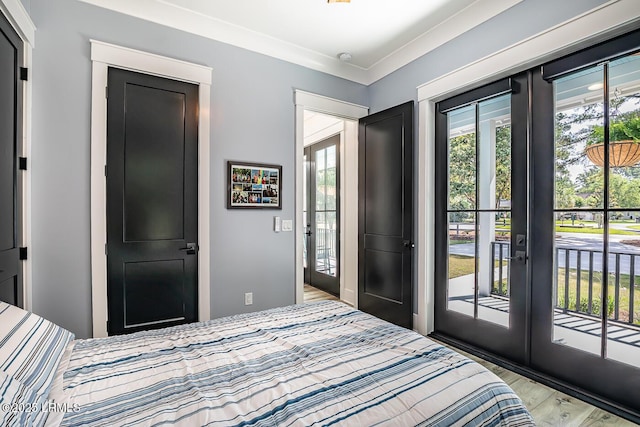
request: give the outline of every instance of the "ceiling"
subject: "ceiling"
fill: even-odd
[[[349,3],[328,3],[324,0],[79,0],[92,4],[207,37],[361,83],[370,84],[523,0],[353,0]],[[345,51],[351,55],[351,61],[343,62],[337,56]]]

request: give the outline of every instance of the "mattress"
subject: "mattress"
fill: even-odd
[[[470,425],[477,426],[507,426],[534,425],[530,415],[518,397],[503,381],[477,363],[417,333],[391,324],[335,301],[322,302],[291,306],[165,329],[99,339],[77,340],[70,344],[60,365],[52,389],[51,399],[66,410],[59,424],[63,426],[296,426],[327,425],[369,426],[376,425],[403,426],[415,425],[436,426]]]

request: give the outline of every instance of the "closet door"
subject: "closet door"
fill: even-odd
[[[19,167],[19,159],[22,143],[22,87],[23,83],[20,79],[20,67],[23,63],[23,43],[4,16],[0,12],[0,95],[0,154],[0,300],[22,307],[24,303],[23,294],[22,266],[20,259],[20,246],[22,242],[22,215],[21,206],[22,182]]]

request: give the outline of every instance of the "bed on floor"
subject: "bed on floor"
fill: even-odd
[[[98,339],[74,340],[71,333],[33,314],[0,301],[0,426],[46,425],[55,426],[285,426],[337,425],[442,426],[465,425],[510,426],[533,425],[532,419],[520,400],[504,382],[480,365],[414,332],[388,323],[334,300],[286,307],[164,329]]]

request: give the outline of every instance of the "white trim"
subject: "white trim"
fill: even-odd
[[[211,68],[203,66],[91,40],[92,58],[91,163],[91,237],[93,337],[107,337],[107,307],[106,258],[105,252],[106,238],[106,179],[104,173],[106,161],[106,100],[105,95],[108,67],[117,67],[199,84],[199,122],[198,143],[199,181],[198,201],[199,209],[199,225],[198,298],[199,320],[210,320],[210,147],[210,106]]]
[[[86,3],[105,8],[211,39],[219,41],[353,81],[362,84],[369,85],[440,46],[472,28],[490,19],[523,0],[476,0],[472,4],[390,54],[371,65],[362,67],[340,61],[335,55],[327,55],[298,45],[184,8],[165,2],[154,0],[80,0]]]
[[[295,115],[295,222],[294,230],[295,240],[295,300],[297,304],[304,303],[304,297],[303,244],[304,229],[303,216],[303,189],[301,183],[303,182],[304,154],[304,111],[309,110],[327,114],[353,121],[368,115],[368,108],[362,106],[295,89],[294,93]],[[345,292],[341,297],[357,307],[357,292]],[[352,200],[355,196],[355,208],[357,213],[357,180],[354,194],[344,196],[345,204],[352,204]],[[346,137],[357,138],[357,126],[348,126]],[[345,250],[343,250],[345,259],[352,257],[353,246],[347,244]],[[352,180],[346,181],[344,192],[348,193],[353,187]],[[347,147],[341,152],[346,154],[354,152]],[[345,210],[343,217],[348,217],[350,213]],[[343,233],[353,234],[343,228]],[[349,167],[353,167],[353,162],[356,158],[349,163]],[[350,225],[341,220],[341,224]],[[357,257],[357,239],[355,248]],[[345,241],[349,240],[349,236],[346,236]]]
[[[22,156],[27,158],[27,170],[23,172],[23,199],[22,204],[23,244],[28,248],[32,248],[32,212],[31,208],[32,192],[32,187],[31,183],[32,173],[29,163],[31,158],[31,151],[32,95],[33,70],[31,67],[32,63],[32,46],[26,41],[24,41],[24,65],[29,71],[29,78],[25,83],[23,87],[23,135]],[[24,261],[23,270],[23,286],[24,308],[28,311],[33,311],[33,295],[32,278],[33,260],[31,255]]]
[[[31,48],[35,47],[35,34],[36,28],[28,13],[20,0],[0,0],[0,9],[8,19],[23,41],[31,46]]]
[[[434,218],[435,214],[433,165],[435,150],[435,103],[448,95],[466,88],[479,85],[500,77],[509,75],[540,63],[558,53],[584,42],[601,38],[603,34],[610,33],[625,25],[638,20],[638,0],[612,0],[583,14],[479,60],[430,81],[418,87],[419,113],[419,147],[425,147],[419,153],[420,170],[418,188],[418,234],[417,239],[418,261],[418,330],[424,334],[433,331],[434,291]]]

